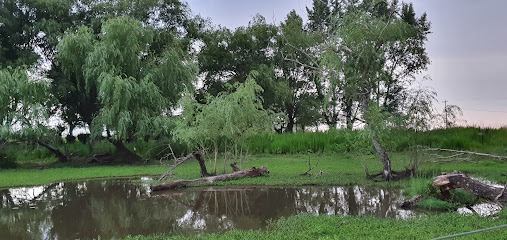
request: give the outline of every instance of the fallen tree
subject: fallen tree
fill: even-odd
[[[266,167],[263,166],[259,168],[254,167],[248,170],[236,171],[232,173],[224,174],[215,176],[207,177],[191,180],[177,180],[169,182],[164,184],[154,185],[150,187],[152,191],[168,190],[186,187],[190,184],[197,183],[212,183],[218,181],[223,181],[242,178],[249,177],[253,177],[262,176],[270,173]]]
[[[504,187],[496,187],[476,180],[469,177],[463,173],[453,172],[455,173],[444,173],[441,175],[434,178],[433,181],[434,186],[439,188],[444,199],[450,198],[449,190],[461,188],[471,193],[480,198],[499,203],[503,205],[507,204],[507,194],[505,191],[507,185]]]

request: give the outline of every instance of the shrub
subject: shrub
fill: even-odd
[[[7,169],[16,168],[17,166],[17,164],[14,158],[13,157],[2,152],[0,152],[0,169]]]
[[[79,141],[80,142],[84,144],[87,143],[90,137],[90,134],[79,134],[77,137]]]

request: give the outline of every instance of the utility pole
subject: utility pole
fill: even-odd
[[[445,129],[449,128],[448,127],[448,120],[447,105],[447,100],[444,100],[444,106],[445,122]]]

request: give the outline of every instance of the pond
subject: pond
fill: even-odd
[[[298,214],[329,215],[370,215],[380,217],[403,218],[415,216],[420,213],[409,210],[403,210],[398,207],[403,200],[402,189],[389,188],[350,186],[253,187],[203,187],[169,191],[151,192],[147,184],[140,184],[137,178],[135,183],[128,179],[113,179],[111,180],[85,180],[73,182],[64,182],[45,186],[12,188],[0,190],[0,239],[79,239],[124,237],[128,235],[149,235],[160,233],[179,235],[194,235],[202,233],[219,232],[235,229],[264,229],[269,221]]]

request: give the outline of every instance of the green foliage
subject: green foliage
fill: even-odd
[[[440,210],[442,211],[454,209],[459,206],[458,205],[454,203],[449,203],[451,202],[441,200],[434,197],[429,197],[416,204],[418,207],[430,210]]]
[[[410,180],[410,184],[406,192],[408,195],[413,196],[419,195],[426,196],[436,196],[437,192],[436,188],[432,185],[432,183],[429,179],[425,178],[411,178]]]
[[[359,150],[357,138],[361,138],[360,131],[340,130],[331,130],[333,131],[321,132],[301,132],[280,134],[272,133],[263,133],[250,137],[247,141],[247,145],[250,150],[255,153],[286,154],[305,153],[309,150],[314,153],[344,153],[357,151]]]
[[[192,83],[195,79],[196,70],[195,65],[188,61],[188,56],[181,50],[177,44],[169,45],[161,52],[150,51],[150,47],[154,44],[154,36],[157,32],[153,28],[143,25],[140,21],[127,17],[117,17],[104,22],[98,40],[94,38],[91,29],[82,26],[76,33],[68,33],[64,38],[59,46],[60,51],[59,56],[64,73],[77,76],[86,82],[77,84],[82,88],[86,86],[86,97],[92,99],[95,95],[100,103],[100,107],[92,122],[91,128],[92,136],[96,138],[101,136],[105,129],[118,140],[125,140],[131,138],[143,138],[147,136],[155,136],[167,134],[172,125],[171,120],[166,117],[176,105],[181,92],[192,87]]]
[[[15,160],[12,156],[0,151],[0,169],[6,169],[17,168],[17,164]]]
[[[200,104],[189,96],[185,97],[181,103],[184,109],[183,113],[177,125],[175,132],[175,136],[193,147],[204,147],[210,142],[216,144],[222,140],[238,143],[255,134],[264,131],[268,129],[269,124],[267,112],[262,107],[262,102],[258,95],[263,90],[251,78],[243,84],[237,84],[234,91],[229,94],[221,94],[216,97],[209,97],[207,104]]]
[[[381,111],[399,115],[407,110],[404,105],[413,105],[409,98],[408,89],[413,82],[416,74],[427,67],[429,60],[424,46],[430,26],[425,13],[417,18],[412,5],[403,3],[400,5],[398,1],[384,1],[376,3],[371,1],[360,1],[357,5],[351,2],[343,3],[338,7],[339,15],[334,18],[333,24],[328,33],[328,38],[321,58],[322,76],[330,80],[331,94],[337,87],[339,95],[335,97],[340,101],[349,129],[360,115],[369,124],[368,118],[364,116],[372,105],[376,105]]]
[[[86,144],[89,140],[90,136],[90,134],[79,134],[77,137],[80,143]]]
[[[58,128],[52,125],[50,120],[54,112],[54,99],[48,90],[49,88],[49,81],[44,78],[35,76],[34,73],[30,73],[25,69],[19,68],[13,69],[9,67],[5,69],[0,69],[0,138],[21,141],[37,143],[58,143],[62,140],[58,137]]]

